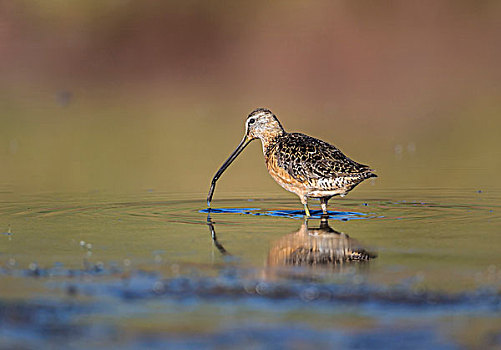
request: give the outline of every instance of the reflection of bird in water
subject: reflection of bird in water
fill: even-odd
[[[364,249],[356,240],[343,233],[336,231],[329,226],[328,221],[328,216],[324,215],[321,220],[319,228],[309,228],[306,220],[297,232],[286,235],[277,241],[273,243],[268,255],[268,267],[287,266],[315,266],[319,265],[328,266],[334,266],[350,262],[363,261],[367,261],[376,257],[377,255]],[[213,222],[208,215],[207,221],[214,244],[222,255],[230,255],[224,247],[218,242]]]
[[[210,216],[209,214],[207,217],[207,224],[209,227],[209,228],[213,242],[216,247],[222,255],[231,255],[226,250],[223,245],[219,243],[215,230],[214,225]]]
[[[268,255],[268,266],[281,266],[288,265],[297,266],[320,265],[333,266],[348,262],[361,261],[367,261],[376,257],[375,254],[367,251],[355,240],[343,233],[336,231],[330,227],[326,216],[323,216],[319,228],[309,228],[307,222],[303,223],[300,229],[296,232],[285,236],[273,243]]]
[[[307,204],[307,198],[320,198],[323,213],[327,214],[327,203],[330,198],[337,195],[343,196],[367,178],[377,177],[368,166],[355,162],[346,156],[337,148],[321,140],[299,133],[287,133],[283,128],[275,115],[268,109],[260,108],[253,111],[247,118],[245,135],[241,142],[213,177],[207,200],[208,207],[210,205],[216,182],[226,169],[251,141],[258,138],[261,140],[267,168],[270,174],[277,183],[285,189],[298,195],[305,209],[305,213],[308,218],[310,214]]]

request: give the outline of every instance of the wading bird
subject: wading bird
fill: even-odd
[[[336,147],[318,139],[299,133],[286,133],[276,116],[269,109],[259,108],[250,113],[246,120],[245,127],[245,134],[241,142],[213,177],[207,199],[209,208],[217,180],[227,168],[252,140],[261,139],[266,164],[268,171],[275,181],[285,189],[296,194],[304,206],[306,217],[311,216],[308,207],[308,198],[320,198],[322,213],[327,214],[327,203],[330,198],[337,195],[344,196],[361,182],[368,178],[377,177],[368,166],[356,162],[347,157]]]

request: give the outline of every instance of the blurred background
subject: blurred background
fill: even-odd
[[[206,193],[211,177],[242,138],[245,117],[256,107],[270,107],[288,131],[299,131],[335,144],[349,156],[376,169],[380,176],[374,184],[380,188],[465,187],[484,189],[497,186],[501,167],[500,134],[501,94],[501,1],[356,2],[352,1],[259,1],[247,2],[87,0],[83,1],[0,1],[0,191],[20,193],[105,191],[121,193],[151,191]],[[220,180],[215,196],[238,191],[282,192],[266,172],[258,140],[250,146]],[[370,190],[369,183],[354,192]]]

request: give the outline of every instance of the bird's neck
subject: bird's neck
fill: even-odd
[[[283,131],[282,132],[271,135],[267,135],[269,136],[267,137],[260,138],[262,143],[263,151],[263,153],[267,161],[270,152],[282,136],[283,137],[286,133],[287,132]]]

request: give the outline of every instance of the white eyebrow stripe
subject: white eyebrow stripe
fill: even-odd
[[[262,116],[266,115],[266,112],[260,112],[258,113],[248,117],[247,120],[248,121],[250,121],[248,120],[252,118],[256,119]]]

